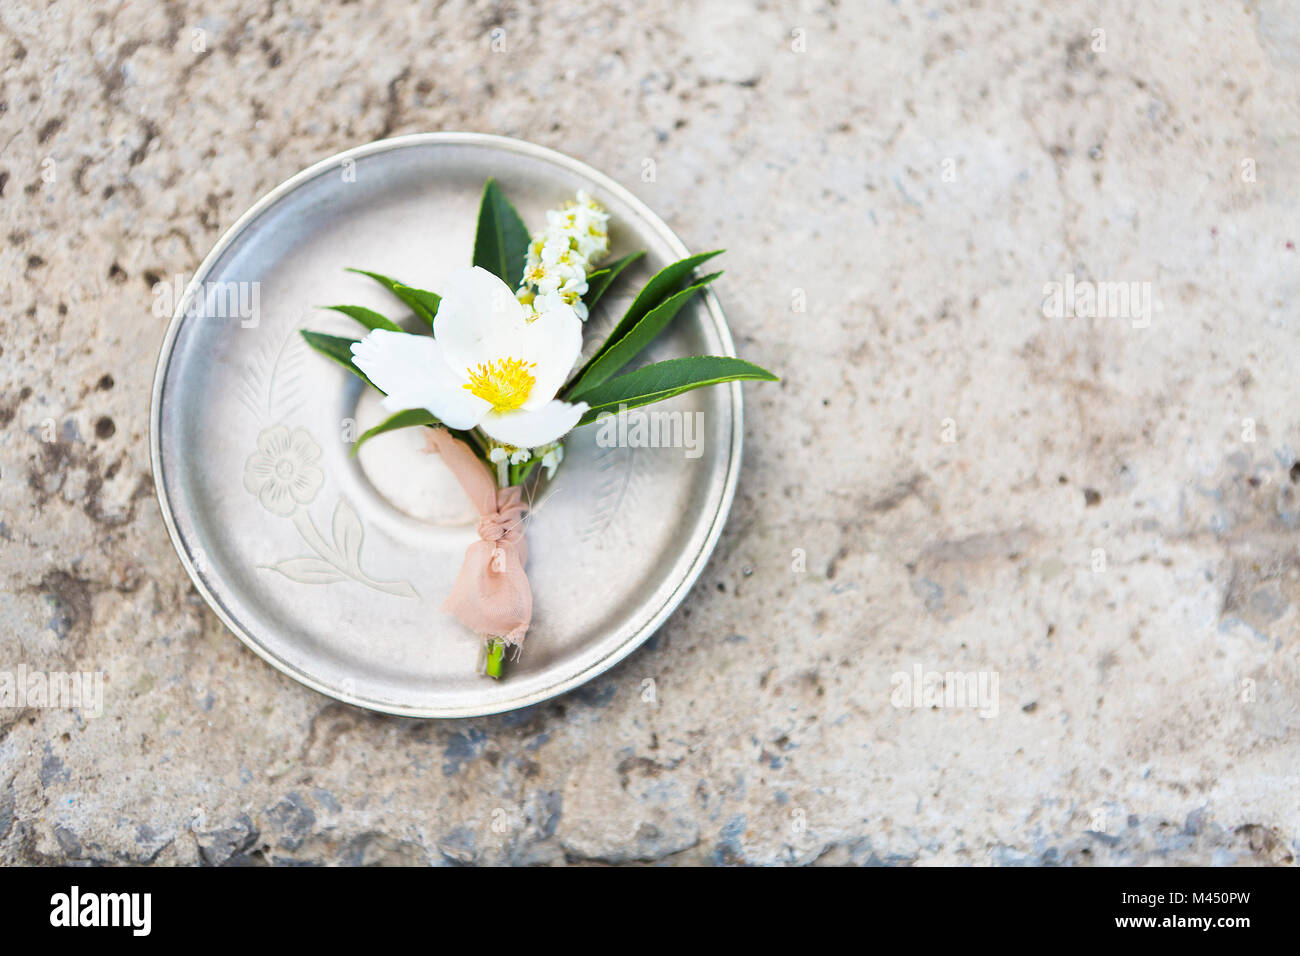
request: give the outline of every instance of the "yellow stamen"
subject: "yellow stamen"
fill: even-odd
[[[526,370],[536,366],[535,362],[526,363],[519,359],[506,358],[479,365],[477,369],[467,369],[469,380],[463,387],[491,404],[498,411],[519,409],[528,398],[536,378]]]

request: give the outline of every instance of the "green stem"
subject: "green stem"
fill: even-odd
[[[494,679],[500,679],[503,673],[504,665],[506,642],[499,638],[489,638],[487,642],[484,671],[485,675]]]
[[[510,465],[510,485],[522,485],[527,479],[530,474],[540,461],[540,457],[535,455],[529,461],[519,465]]]

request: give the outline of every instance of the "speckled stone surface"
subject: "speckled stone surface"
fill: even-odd
[[[328,863],[1293,863],[1300,844],[1300,422],[1295,383],[1300,292],[1300,14],[1291,2],[668,3],[523,5],[255,2],[15,3],[0,10],[0,670],[103,671],[104,715],[33,707],[0,709],[0,862]],[[782,373],[782,385],[747,388],[746,464],[729,528],[697,589],[648,646],[580,691],[522,713],[458,722],[401,721],[334,704],[273,671],[227,633],[193,591],[170,547],[153,494],[147,450],[149,388],[164,322],[152,314],[152,284],[192,270],[227,226],[264,191],[325,155],[384,136],[437,129],[470,129],[527,138],[583,159],[627,184],[696,248],[728,247],[721,293],[741,354]],[[996,678],[996,712],[914,699],[900,681],[915,668]],[[1046,285],[1137,282],[1152,309],[1119,315],[1045,309]]]

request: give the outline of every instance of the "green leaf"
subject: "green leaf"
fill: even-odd
[[[418,317],[432,325],[439,307],[441,297],[433,292],[412,287],[390,277],[370,271],[357,269],[348,269],[348,271],[367,276],[382,285],[409,307]]]
[[[643,317],[667,298],[678,291],[697,265],[721,253],[723,249],[695,255],[671,264],[660,271],[642,288],[625,314],[593,358],[593,362],[611,348],[639,322]]]
[[[398,412],[362,434],[352,448],[351,455],[355,456],[363,444],[371,438],[377,435],[402,428],[437,424],[440,420],[426,409],[418,408]]]
[[[663,400],[694,389],[711,385],[743,380],[776,381],[777,377],[765,369],[737,358],[718,356],[696,356],[668,360],[652,364],[609,380],[589,390],[582,398],[591,406],[579,422],[579,426],[591,423],[604,411],[618,412],[620,404],[632,408]]]
[[[596,304],[623,270],[644,255],[644,251],[638,251],[625,256],[606,267],[590,274],[587,278],[589,288],[587,294],[582,298],[590,311]]]
[[[489,179],[485,185],[480,207],[473,259],[473,264],[488,270],[503,280],[513,291],[520,286],[530,236],[518,213],[493,180]]]
[[[400,332],[404,331],[398,325],[379,313],[366,307],[347,305],[324,306],[323,308],[339,312],[356,320],[371,330],[382,329]]]
[[[567,391],[567,398],[579,398],[587,391],[607,380],[625,366],[661,333],[681,309],[697,292],[723,273],[719,272],[707,276],[668,298],[648,313],[615,344],[590,362],[573,385]]]
[[[324,334],[301,329],[301,335],[311,347],[341,365],[363,381],[379,390],[360,369],[353,364],[351,347],[359,340]]]

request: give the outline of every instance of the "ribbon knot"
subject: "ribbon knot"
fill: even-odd
[[[505,514],[499,511],[492,514],[481,516],[478,526],[478,534],[481,539],[488,542],[495,542],[503,539],[513,541],[521,538],[522,518]]]
[[[475,632],[520,646],[531,622],[532,608],[531,590],[524,567],[527,551],[523,522],[527,509],[522,500],[522,489],[517,486],[498,489],[490,472],[467,445],[453,437],[445,428],[426,429],[426,452],[439,454],[479,513],[478,541],[470,545],[459,573],[441,607]]]

